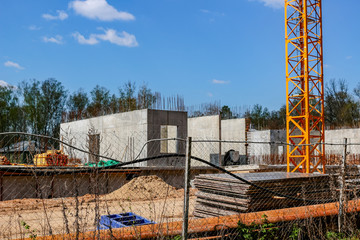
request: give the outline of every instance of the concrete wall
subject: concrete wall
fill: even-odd
[[[167,129],[167,138],[171,137],[172,138],[186,139],[188,134],[187,117],[187,113],[185,112],[174,111],[152,110],[148,110],[148,139],[158,139],[162,138],[161,133],[161,129],[165,126],[176,126],[176,133],[173,132],[174,128],[171,127]],[[184,158],[180,158],[166,159],[165,158],[147,162],[147,166],[184,166]],[[167,142],[166,140],[168,153],[180,153],[185,154],[186,149],[186,145],[185,141],[177,140],[171,140]],[[152,142],[147,145],[148,156],[155,156],[165,153],[160,151],[161,147],[161,142]]]
[[[251,159],[251,163],[260,164],[264,163],[264,159],[268,159],[269,155],[281,155],[282,153],[286,154],[286,147],[276,144],[271,145],[269,144],[249,144],[249,159]],[[335,144],[343,143],[343,139],[346,138],[348,139],[348,143],[360,143],[360,128],[354,129],[348,129],[326,130],[325,133],[325,143],[337,143]],[[263,131],[250,131],[248,134],[248,140],[256,142],[286,142],[286,130],[265,130]],[[339,145],[325,145],[325,154],[332,155],[341,155],[343,152],[343,146]],[[348,145],[347,149],[350,154],[360,154],[360,145]]]
[[[221,138],[220,131],[220,125],[221,123],[219,115],[215,115],[211,116],[207,116],[191,118],[188,119],[188,136],[195,140],[218,140]],[[210,161],[210,156],[214,154],[214,156],[219,154],[220,144],[217,142],[196,142],[198,143],[193,143],[192,148],[192,154],[197,157]],[[192,166],[204,166],[205,164],[198,162],[192,161]]]
[[[345,129],[329,130],[325,130],[325,143],[343,143],[345,137],[348,139],[348,143],[360,143],[360,128],[355,128],[353,129]],[[249,141],[272,142],[270,141],[286,142],[286,130],[266,130],[262,131],[252,131],[248,133]],[[249,150],[250,155],[255,156],[270,154],[281,154],[281,151],[286,152],[286,147],[282,151],[279,147],[277,151],[274,146],[271,150],[268,144],[261,148],[255,145],[251,145]],[[343,147],[339,145],[326,145],[325,150],[325,154],[342,154],[343,150]],[[349,145],[347,149],[352,154],[360,154],[360,146],[354,145]]]
[[[188,136],[193,138],[193,140],[218,140],[220,137],[220,123],[221,125],[220,116],[218,115],[214,115],[212,116],[204,116],[200,117],[188,118]]]
[[[343,143],[345,137],[346,139],[347,137],[347,142],[350,143],[360,143],[360,128],[355,128],[353,129],[346,129],[330,130],[326,130],[325,133],[325,142],[328,143]],[[342,146],[331,145],[327,145],[325,148],[325,152],[328,154],[342,154],[343,150]],[[351,154],[360,154],[360,145],[348,145],[347,147],[347,151]]]
[[[188,134],[195,140],[214,140],[237,141],[246,141],[246,123],[245,119],[236,119],[220,120],[220,115],[214,115],[212,116],[207,116],[192,118],[188,118]],[[208,161],[218,164],[219,162],[219,154],[223,155],[231,149],[238,151],[240,155],[246,155],[246,147],[244,143],[229,143],[209,142],[197,142],[193,144],[192,151],[194,155]],[[196,166],[203,166],[204,164],[197,163]]]
[[[221,120],[221,139],[225,141],[241,141],[245,142],[246,140],[246,121],[245,117],[240,119],[235,119]],[[240,155],[246,155],[246,147],[245,143],[222,143],[222,154],[225,154],[225,152],[230,150],[231,149],[238,151]]]
[[[160,138],[161,126],[166,125],[177,126],[177,138],[186,138],[187,134],[187,112],[152,110],[145,109],[128,112],[109,115],[61,124],[61,128],[60,137],[63,141],[67,142],[76,147],[88,151],[89,150],[89,134],[99,134],[100,138],[100,155],[116,159],[124,162],[128,162],[138,156],[141,158],[160,154],[160,142],[150,143],[144,147],[145,143],[151,139],[156,139]],[[89,154],[69,148],[65,146],[64,149],[71,157],[81,159],[84,164],[90,160]],[[176,152],[185,153],[185,143],[178,141],[172,141],[173,146],[176,146]],[[131,165],[134,166],[148,166],[147,162]]]
[[[61,124],[61,139],[83,150],[89,150],[89,132],[100,135],[100,154],[126,162],[137,157],[141,150],[140,158],[165,153],[185,153],[185,142],[176,140],[164,142],[153,142],[143,147],[148,140],[162,138],[185,138],[190,135],[194,140],[209,140],[246,141],[246,119],[239,119],[221,120],[219,115],[191,118],[187,119],[187,113],[174,111],[150,110],[145,109],[93,118]],[[271,155],[280,155],[286,152],[284,146],[264,144],[250,144],[247,148],[245,144],[233,143],[203,142],[193,143],[192,153],[196,156],[214,163],[219,163],[219,154],[224,155],[226,151],[233,149],[243,156],[248,155],[251,163],[264,163],[264,159]],[[325,130],[325,143],[342,143],[344,137],[348,138],[348,143],[360,143],[360,129]],[[286,142],[286,130],[265,130],[263,131],[249,131],[248,136],[248,141],[259,142]],[[136,164],[135,167],[154,166],[170,166],[175,165],[180,166],[184,163],[184,158],[158,160]],[[73,158],[79,158],[85,163],[89,161],[89,154],[65,147],[66,152]],[[342,154],[342,146],[333,146],[327,145],[325,154]],[[348,146],[349,152],[360,155],[360,146]],[[193,162],[193,166],[204,166],[204,164]]]
[[[286,142],[286,130],[267,130],[259,131],[253,130],[248,132],[248,141],[250,142],[248,147],[249,163],[252,164],[264,164],[270,157],[274,157],[276,155],[281,155],[286,152],[286,145],[280,144],[268,144],[271,142]],[[260,142],[258,143],[251,143],[253,142]]]
[[[246,124],[245,119],[239,119],[221,120],[219,115],[199,117],[195,118],[187,118],[187,112],[153,110],[146,109],[129,112],[114,114],[61,124],[61,139],[80,149],[87,150],[93,146],[89,142],[89,134],[99,134],[100,138],[100,149],[99,154],[112,158],[127,162],[136,157],[141,151],[140,158],[158,155],[165,152],[172,153],[185,153],[186,145],[184,141],[176,140],[172,140],[165,142],[152,142],[143,147],[147,140],[165,138],[176,138],[185,139],[190,136],[195,140],[216,140],[245,141],[246,137]],[[219,162],[219,154],[224,155],[226,151],[232,149],[238,151],[240,155],[246,155],[246,144],[232,143],[206,142],[193,143],[192,153],[196,156],[209,161]],[[183,165],[184,159],[180,158],[175,159],[164,159],[141,163],[132,165],[136,167],[153,166],[164,166]],[[96,159],[90,158],[89,154],[78,151],[65,146],[64,149],[72,158],[79,158],[85,163]],[[204,164],[194,162],[193,166],[203,166]]]
[[[3,176],[2,179],[3,189],[1,194],[1,198],[3,201],[7,200],[27,198],[39,198],[41,197],[46,199],[50,198],[69,197],[82,196],[86,194],[92,194],[97,191],[100,194],[105,194],[118,189],[127,182],[125,173],[104,173],[99,175],[96,184],[95,179],[88,174],[79,174],[73,175],[69,174],[65,175],[43,176],[39,176],[35,179],[33,175],[27,176]]]
[[[69,142],[76,147],[89,151],[89,139],[88,134],[100,134],[100,154],[108,157],[113,158],[126,162],[133,158],[134,155],[138,153],[143,145],[147,140],[147,119],[148,115],[147,110],[139,110],[135,111],[109,115],[61,124],[61,129],[60,136],[65,142]],[[89,154],[78,151],[65,147],[65,150],[76,158],[80,158],[84,163],[89,162],[90,159]],[[147,156],[147,149],[144,148],[141,157]]]

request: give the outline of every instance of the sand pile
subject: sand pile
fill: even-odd
[[[157,199],[172,198],[183,197],[183,189],[178,190],[174,187],[168,184],[159,177],[154,175],[150,176],[141,176],[133,179],[119,189],[104,196],[103,197],[107,199],[111,199],[134,200],[148,200]]]

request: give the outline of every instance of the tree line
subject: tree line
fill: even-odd
[[[71,93],[65,88],[61,82],[53,78],[42,81],[30,80],[21,82],[17,87],[11,86],[0,86],[0,132],[19,131],[58,137],[61,122],[66,122],[109,114],[149,108],[156,109],[179,110],[183,111],[188,110],[190,117],[221,114],[222,119],[245,117],[250,119],[252,127],[259,130],[266,129],[283,129],[286,125],[286,109],[284,105],[279,110],[269,111],[266,107],[256,104],[242,113],[236,113],[227,106],[221,106],[219,102],[202,104],[198,110],[185,106],[183,97],[179,96],[162,98],[160,93],[154,92],[145,84],[137,88],[135,83],[128,81],[117,89],[117,94],[113,93],[107,88],[97,85],[88,93],[81,89]],[[357,127],[360,119],[360,84],[351,92],[345,80],[331,80],[325,89],[325,110],[326,126],[330,128],[351,127]]]
[[[329,129],[344,128],[359,127],[360,115],[360,83],[351,91],[348,86],[347,82],[343,79],[336,80],[332,78],[325,87],[324,98],[325,103],[324,105],[325,127]],[[258,130],[267,129],[284,129],[286,126],[286,107],[284,104],[279,110],[269,111],[266,107],[256,104],[244,114],[244,117],[250,118],[252,127]]]
[[[104,87],[97,85],[88,93],[81,89],[71,93],[65,88],[61,82],[53,78],[42,81],[30,80],[21,82],[18,86],[0,86],[0,132],[8,132],[12,131],[25,132],[58,137],[61,122],[65,122],[77,120],[109,114],[135,110],[140,109],[150,108],[162,99],[160,94],[154,92],[144,84],[137,89],[135,83],[128,81],[123,86],[118,88],[118,94],[111,94],[110,90]]]

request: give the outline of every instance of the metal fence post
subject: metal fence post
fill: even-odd
[[[346,163],[347,149],[347,138],[344,138],[344,142],[343,155],[341,161],[339,177],[339,190],[340,188],[339,197],[339,205],[338,224],[338,229],[339,233],[340,233],[342,229],[343,221],[344,200],[344,196],[345,178]]]
[[[184,201],[183,218],[182,235],[182,239],[186,240],[187,238],[188,240],[188,225],[189,205],[189,199],[190,181],[190,177],[191,157],[191,150],[192,138],[188,136],[187,143],[185,164],[184,183],[185,183],[184,190]]]

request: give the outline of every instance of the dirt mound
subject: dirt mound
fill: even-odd
[[[147,200],[169,198],[183,197],[183,190],[176,190],[176,188],[168,184],[159,177],[154,175],[150,176],[141,176],[133,179],[119,189],[104,196],[103,197],[107,199],[111,199],[134,200]]]

